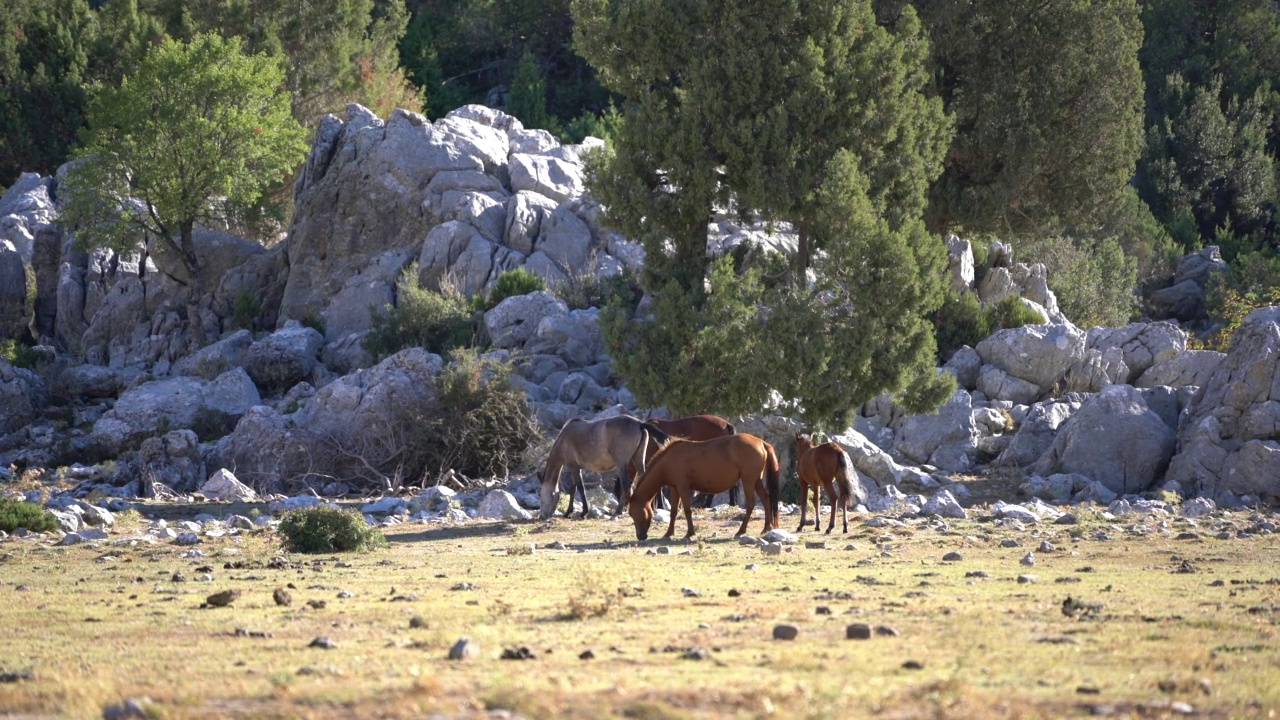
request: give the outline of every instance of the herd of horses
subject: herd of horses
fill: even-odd
[[[634,523],[638,541],[647,539],[654,515],[654,506],[665,490],[671,495],[670,523],[664,538],[672,538],[681,508],[687,525],[686,540],[695,534],[692,515],[695,491],[708,498],[729,490],[731,503],[736,504],[736,487],[742,484],[746,513],[736,536],[745,534],[758,496],[764,509],[764,532],[779,527],[778,516],[781,483],[778,457],[773,445],[756,436],[738,432],[730,422],[715,415],[699,415],[670,420],[643,419],[623,415],[592,421],[570,419],[554,442],[540,479],[541,519],[549,519],[557,508],[562,471],[570,470],[569,503],[565,516],[573,516],[575,497],[582,496],[582,518],[590,512],[582,472],[616,472],[617,516],[625,507]],[[815,529],[820,529],[821,489],[833,500],[827,534],[834,529],[836,508],[842,512],[843,532],[848,532],[847,514],[850,504],[866,498],[856,498],[853,466],[845,450],[833,441],[814,446],[808,435],[795,434],[797,475],[801,493],[801,519],[797,533],[807,525],[808,491],[812,490]]]

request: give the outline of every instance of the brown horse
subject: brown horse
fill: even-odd
[[[733,424],[724,418],[714,415],[705,414],[673,419],[659,419],[651,418],[647,421],[671,437],[696,441],[704,441],[735,434],[736,430]],[[647,450],[646,457],[652,457],[659,449],[655,438],[651,437]],[[738,505],[738,484],[730,488],[730,504]],[[703,495],[705,499],[704,507],[710,507],[714,495]],[[633,478],[637,470],[632,464],[628,469]],[[614,492],[619,496],[621,492],[620,488]]]
[[[756,494],[760,495],[764,505],[765,531],[777,527],[777,513],[780,488],[780,468],[774,448],[762,439],[748,434],[737,434],[706,441],[689,441],[672,438],[653,458],[648,469],[639,477],[628,508],[635,525],[637,538],[642,541],[646,539],[653,519],[652,500],[663,487],[672,487],[676,498],[673,502],[670,525],[664,537],[673,537],[678,509],[683,505],[687,527],[686,540],[694,535],[691,500],[694,491],[715,493],[724,491],[741,480],[743,484],[746,502],[746,514],[736,535],[745,534],[755,503]]]
[[[825,489],[832,502],[831,518],[826,533],[831,533],[835,523],[835,509],[840,508],[844,534],[848,532],[847,513],[851,501],[855,499],[855,477],[852,463],[845,450],[836,442],[828,442],[814,447],[809,436],[797,433],[795,437],[796,464],[801,500],[801,517],[797,532],[803,530],[806,524],[808,494],[812,489],[815,520],[815,530],[820,529],[820,511],[821,489]]]
[[[567,467],[572,471],[569,506],[566,512],[566,517],[572,514],[575,488],[581,494],[583,502],[582,517],[587,517],[589,510],[582,469],[601,473],[615,468],[619,475],[617,516],[630,495],[631,482],[626,470],[632,462],[643,472],[645,467],[646,451],[651,438],[664,441],[667,435],[651,424],[630,416],[622,415],[593,421],[587,421],[575,418],[566,423],[552,446],[546,467],[540,477],[540,518],[547,519],[553,515],[558,501],[561,471]]]

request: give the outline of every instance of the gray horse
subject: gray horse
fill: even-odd
[[[561,471],[567,467],[573,474],[570,490],[570,502],[565,517],[572,514],[575,488],[582,497],[583,507],[582,516],[586,517],[589,511],[582,471],[605,472],[612,469],[618,471],[620,494],[617,515],[630,497],[631,482],[627,470],[628,464],[634,463],[639,475],[644,472],[646,449],[651,437],[661,446],[667,439],[668,435],[651,424],[630,416],[622,415],[593,421],[573,419],[566,423],[553,445],[545,468],[540,477],[541,504],[540,517],[546,520],[553,515],[558,502]]]

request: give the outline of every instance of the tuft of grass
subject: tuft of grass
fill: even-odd
[[[0,498],[0,530],[7,532],[12,532],[18,528],[24,528],[33,532],[49,532],[58,528],[58,523],[52,515],[39,506],[29,502],[16,500],[11,498]]]
[[[319,553],[367,551],[388,546],[386,538],[377,528],[369,527],[360,513],[331,507],[312,507],[291,511],[285,515],[279,527],[285,549],[291,552],[306,553]]]

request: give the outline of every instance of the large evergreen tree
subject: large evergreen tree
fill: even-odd
[[[916,407],[938,402],[946,387],[932,372],[933,336],[921,317],[940,303],[941,243],[926,234],[921,220],[928,184],[939,172],[950,129],[939,102],[925,97],[927,44],[909,15],[895,33],[878,26],[867,1],[726,0],[694,2],[575,0],[576,48],[595,65],[605,86],[626,98],[625,121],[614,147],[593,166],[589,181],[612,222],[645,244],[645,287],[654,297],[652,317],[633,322],[615,305],[605,317],[606,336],[616,365],[643,402],[683,411],[752,412],[778,396],[815,425],[844,425],[859,405],[879,393],[913,387]],[[707,255],[707,224],[717,207],[794,225],[803,241],[791,264],[790,282],[774,281]]]
[[[1136,0],[1067,0],[1029,3],[1022,0],[982,0],[957,4],[948,0],[914,0],[935,44],[938,87],[956,121],[956,137],[947,155],[946,171],[931,193],[930,220],[932,228],[995,232],[1005,236],[1071,227],[1088,230],[1124,204],[1123,195],[1141,148],[1143,85],[1137,57],[1143,34]],[[904,0],[881,0],[877,4],[882,20],[897,22]]]

